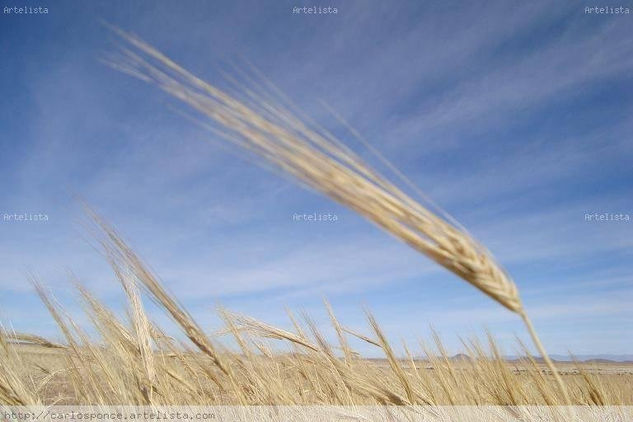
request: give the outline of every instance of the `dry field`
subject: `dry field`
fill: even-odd
[[[230,404],[300,404],[304,405],[397,404],[427,404],[438,405],[461,404],[519,404],[523,405],[546,404],[544,392],[552,399],[555,393],[554,380],[548,373],[547,365],[536,362],[501,362],[488,358],[477,361],[446,359],[442,356],[435,356],[430,359],[397,359],[393,364],[400,367],[413,392],[413,400],[408,401],[406,389],[389,359],[365,359],[357,357],[347,363],[343,357],[336,357],[341,365],[356,373],[356,382],[365,381],[372,389],[348,387],[328,359],[315,353],[301,352],[299,347],[296,355],[286,354],[267,356],[254,349],[248,358],[244,353],[226,354],[224,359],[233,365],[243,394],[241,401],[227,384],[227,391],[215,383],[209,373],[220,379],[224,378],[206,355],[196,351],[154,354],[153,359],[158,362],[158,370],[165,371],[159,384],[153,385],[152,400],[147,400],[142,391],[137,391],[140,375],[133,372],[115,375],[120,379],[109,387],[106,375],[96,362],[89,364],[92,375],[101,385],[97,390],[102,390],[100,404],[203,404],[207,405]],[[82,397],[75,382],[83,378],[73,376],[73,351],[22,342],[9,346],[10,354],[21,355],[21,382],[29,389],[37,390],[37,400],[29,403],[56,404],[96,404],[97,392]],[[586,363],[556,362],[563,380],[571,388],[574,404],[618,404],[633,405],[633,363]],[[109,369],[110,373],[130,370],[114,366]],[[484,376],[490,368],[496,368],[495,375]],[[94,354],[88,346],[80,355]],[[169,385],[169,397],[164,396],[164,385]],[[479,385],[478,390],[470,390],[467,385]],[[113,353],[103,346],[102,353]],[[269,340],[261,339],[260,347]],[[128,384],[127,391],[118,390]],[[389,390],[380,392],[380,386]],[[209,367],[202,369],[201,364]]]
[[[216,405],[220,404],[345,405],[357,404],[510,405],[558,404],[555,382],[546,365],[535,361],[500,361],[488,356],[475,359],[452,359],[438,354],[424,359],[364,359],[351,353],[349,361],[335,351],[335,346],[323,349],[306,337],[305,343],[318,349],[313,350],[290,339],[296,346],[296,354],[275,354],[269,344],[274,334],[254,327],[242,327],[240,338],[249,340],[250,347],[236,353],[222,352],[224,361],[231,366],[235,386],[206,354],[174,344],[171,352],[152,353],[154,376],[151,385],[138,349],[128,344],[130,350],[124,352],[124,344],[112,344],[112,340],[90,345],[80,345],[76,350],[22,341],[7,347],[8,359],[19,361],[19,381],[25,389],[37,393],[21,399],[20,404],[195,404]],[[633,363],[586,363],[556,362],[563,380],[570,390],[573,404],[633,405]],[[2,404],[15,404],[19,402],[5,397]],[[133,336],[133,330],[128,328],[124,335]]]
[[[356,333],[341,325],[328,304],[333,333],[339,338],[336,344],[330,344],[307,315],[300,320],[288,313],[294,329],[284,330],[245,316],[217,309],[226,326],[212,335],[207,334],[172,296],[168,295],[158,280],[111,228],[101,223],[104,233],[101,242],[115,274],[128,299],[128,312],[118,317],[81,285],[77,284],[86,311],[96,333],[89,335],[69,318],[48,292],[36,283],[37,290],[63,334],[64,341],[54,342],[32,335],[4,331],[0,337],[0,404],[16,405],[49,404],[228,405],[558,405],[568,402],[547,365],[529,357],[519,361],[503,361],[491,336],[484,344],[474,341],[464,344],[466,354],[458,359],[447,356],[438,336],[432,339],[432,347],[422,344],[405,348],[407,356],[396,356],[379,325],[369,313],[366,333]],[[633,365],[621,363],[559,363],[558,367],[571,403],[582,405],[608,405],[633,404]],[[180,341],[168,335],[148,317],[140,300],[143,292],[163,308],[181,327],[187,341]],[[364,359],[348,345],[350,336],[360,339],[383,352],[384,359]],[[232,337],[234,346],[225,346],[227,337]]]
[[[367,312],[367,329],[361,334],[344,327],[326,302],[336,343],[332,345],[307,315],[299,319],[289,313],[292,330],[282,329],[224,309],[217,310],[225,325],[219,333],[208,334],[162,285],[159,280],[106,222],[92,212],[96,238],[128,300],[127,314],[117,315],[79,283],[75,283],[92,326],[89,330],[75,323],[36,279],[32,282],[63,336],[58,343],[31,335],[0,330],[0,404],[94,404],[186,405],[190,404],[299,405],[610,405],[633,404],[633,373],[631,365],[551,363],[530,321],[514,282],[489,252],[448,214],[414,199],[370,167],[323,128],[297,116],[287,108],[290,103],[278,94],[242,87],[240,100],[202,81],[144,42],[115,29],[127,45],[110,63],[113,67],[156,85],[209,120],[209,129],[324,195],[349,208],[464,280],[508,310],[508,317],[521,317],[541,357],[538,361],[528,356],[519,362],[505,362],[492,337],[464,342],[465,359],[453,360],[446,353],[438,336],[425,345],[404,345],[405,354],[397,356],[375,318]],[[143,294],[160,306],[182,330],[172,338],[146,313],[141,298]],[[366,360],[349,346],[350,336],[367,343],[381,352],[383,360]],[[403,182],[409,181],[392,168]]]

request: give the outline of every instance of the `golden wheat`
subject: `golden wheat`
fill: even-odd
[[[487,249],[456,224],[433,213],[375,171],[328,132],[317,126],[313,127],[268,95],[243,88],[242,95],[249,100],[249,104],[198,78],[140,39],[116,28],[112,29],[127,42],[131,49],[122,48],[120,56],[106,62],[115,68],[156,86],[187,104],[217,125],[207,127],[239,146],[254,153],[294,177],[303,184],[323,193],[335,201],[353,210],[457,275],[522,318],[536,346],[559,383],[563,396],[569,397],[556,369],[545,350],[523,306],[516,286],[505,270],[497,263]]]
[[[27,334],[0,330],[0,405],[71,404],[232,405],[335,405],[346,406],[369,405],[525,405],[546,404],[552,406],[563,404],[555,379],[532,357],[514,363],[505,361],[492,339],[486,348],[476,341],[463,343],[470,359],[454,360],[449,357],[438,336],[434,336],[436,352],[422,344],[417,358],[406,346],[406,359],[400,358],[373,316],[366,314],[372,335],[359,334],[340,323],[327,302],[326,307],[339,345],[330,344],[311,318],[304,316],[304,325],[289,312],[293,332],[221,308],[219,312],[225,325],[218,333],[234,336],[238,351],[229,350],[219,339],[208,335],[165,289],[114,230],[101,219],[97,219],[103,250],[116,278],[126,273],[127,281],[119,283],[127,299],[127,320],[118,316],[75,279],[86,312],[98,336],[90,336],[69,317],[47,290],[36,283],[37,291],[66,339],[62,343]],[[604,366],[600,369],[566,363],[565,382],[572,404],[599,405],[633,404],[633,368]],[[180,326],[189,344],[167,335],[147,317],[140,296],[144,291]],[[383,353],[384,360],[364,359],[351,345],[345,334],[350,333]],[[291,352],[276,349],[271,340],[289,345]],[[213,345],[214,355],[210,350],[204,343]],[[146,328],[138,329],[140,319]],[[135,286],[144,286],[143,291],[137,291]],[[142,350],[148,344],[151,351]]]

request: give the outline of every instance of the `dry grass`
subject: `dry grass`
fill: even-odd
[[[289,314],[294,330],[283,329],[222,309],[218,311],[226,326],[219,333],[231,336],[238,349],[230,351],[221,340],[205,332],[111,227],[92,212],[101,246],[128,300],[127,319],[121,319],[80,284],[76,283],[96,335],[90,335],[70,319],[46,290],[34,281],[36,289],[64,337],[64,342],[53,342],[36,336],[0,331],[0,404],[126,404],[173,405],[193,404],[292,405],[299,404],[476,405],[577,404],[586,405],[633,404],[631,373],[605,374],[573,365],[561,377],[542,347],[522,305],[515,284],[487,250],[446,214],[432,212],[372,169],[325,130],[290,112],[268,93],[242,87],[242,101],[197,78],[148,45],[127,34],[117,31],[130,45],[110,64],[125,72],[152,83],[194,108],[215,123],[210,129],[279,168],[299,181],[353,210],[465,280],[509,310],[522,317],[545,361],[545,367],[530,356],[517,364],[504,361],[491,336],[485,347],[475,340],[464,345],[470,359],[453,362],[436,336],[434,352],[421,344],[420,351],[424,358],[416,358],[412,349],[405,345],[405,356],[398,356],[372,314],[367,314],[369,333],[357,333],[338,322],[330,305],[326,305],[339,344],[333,345],[307,316],[300,322]],[[168,336],[146,315],[141,298],[142,292],[158,304],[182,330],[186,343]],[[385,358],[379,361],[364,359],[350,346],[349,334],[380,350]],[[271,342],[284,342],[288,348],[282,353]]]
[[[111,28],[128,44],[120,50],[120,56],[106,62],[113,67],[158,87],[188,105],[214,125],[202,124],[222,137],[293,177],[296,181],[324,194],[333,200],[351,209],[469,283],[508,309],[521,317],[536,347],[555,377],[563,396],[570,402],[566,389],[538,336],[523,306],[516,286],[505,270],[496,262],[491,253],[452,218],[442,211],[437,215],[373,169],[329,132],[294,113],[275,98],[276,89],[269,83],[270,91],[262,90],[257,84],[253,89],[237,83],[238,93],[234,96],[200,79],[142,40],[117,28]]]
[[[562,404],[567,403],[549,369],[532,358],[510,363],[502,359],[491,337],[486,347],[475,341],[464,344],[469,359],[452,360],[436,336],[434,351],[423,345],[414,349],[406,348],[406,356],[398,356],[373,316],[368,312],[368,330],[363,335],[347,328],[337,319],[331,307],[326,303],[338,344],[330,344],[324,335],[307,316],[300,322],[289,313],[294,330],[282,329],[224,309],[217,310],[226,325],[215,336],[208,335],[162,286],[159,281],[112,229],[101,220],[96,220],[101,230],[100,241],[128,300],[128,310],[121,319],[76,281],[84,307],[96,334],[89,335],[69,318],[47,291],[38,285],[37,289],[65,338],[64,342],[54,342],[35,336],[5,331],[0,333],[0,404],[104,404],[181,405],[186,404],[299,405],[495,405]],[[599,367],[566,363],[561,374],[572,403],[586,405],[633,404],[633,366],[603,365]],[[187,343],[168,336],[147,315],[140,297],[143,292],[154,300],[180,327]],[[384,359],[365,359],[351,347],[348,336],[356,337],[382,352]],[[231,336],[235,346],[231,350],[221,338]]]

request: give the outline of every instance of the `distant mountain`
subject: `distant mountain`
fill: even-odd
[[[576,355],[575,359],[581,362],[594,363],[633,363],[633,355],[629,354],[618,355],[616,354],[598,354],[594,355]],[[568,355],[553,354],[549,356],[553,361],[565,362],[570,362],[574,360]],[[450,360],[455,361],[467,361],[471,360],[470,356],[460,353],[450,357]],[[504,356],[504,358],[509,361],[513,362],[525,359],[525,356],[509,355]],[[542,363],[543,359],[539,357],[534,357],[535,361]]]
[[[627,354],[620,355],[614,354],[597,354],[595,355],[576,355],[575,359],[580,362],[591,363],[624,363],[633,364],[633,355]],[[473,360],[469,355],[463,353],[459,353],[448,358],[449,360],[458,362],[461,361],[465,362]],[[572,358],[566,355],[553,354],[549,357],[556,362],[573,362]],[[511,355],[505,355],[504,359],[509,362],[517,362],[527,359],[525,356]],[[539,363],[544,363],[544,360],[539,356],[532,359]],[[416,356],[416,360],[421,361],[425,361],[427,360],[425,356]],[[384,358],[377,358],[369,360],[384,360]]]
[[[624,363],[608,359],[586,359],[588,360],[583,360],[583,363]]]
[[[595,361],[602,362],[606,361],[619,362],[633,362],[633,354],[589,354],[585,355],[575,355],[575,359],[582,361]],[[553,354],[549,356],[553,359],[561,361],[573,361],[568,355],[563,355]]]
[[[450,360],[455,361],[471,361],[472,359],[470,356],[462,353],[460,353],[451,357]]]

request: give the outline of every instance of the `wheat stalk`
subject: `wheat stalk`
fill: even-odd
[[[5,334],[7,339],[12,343],[19,343],[30,344],[52,349],[66,349],[66,347],[60,344],[51,341],[43,337],[32,334],[26,333],[13,332],[9,332]]]
[[[209,128],[240,147],[259,156],[299,181],[351,209],[455,274],[522,318],[536,346],[554,375],[567,402],[569,398],[563,382],[538,337],[520,299],[516,285],[487,249],[456,224],[435,214],[375,171],[329,133],[291,112],[272,96],[243,87],[241,94],[246,98],[241,101],[224,91],[201,80],[140,39],[116,28],[111,28],[126,41],[129,48],[121,48],[119,56],[105,61],[112,67],[153,84],[190,106],[213,123]]]

